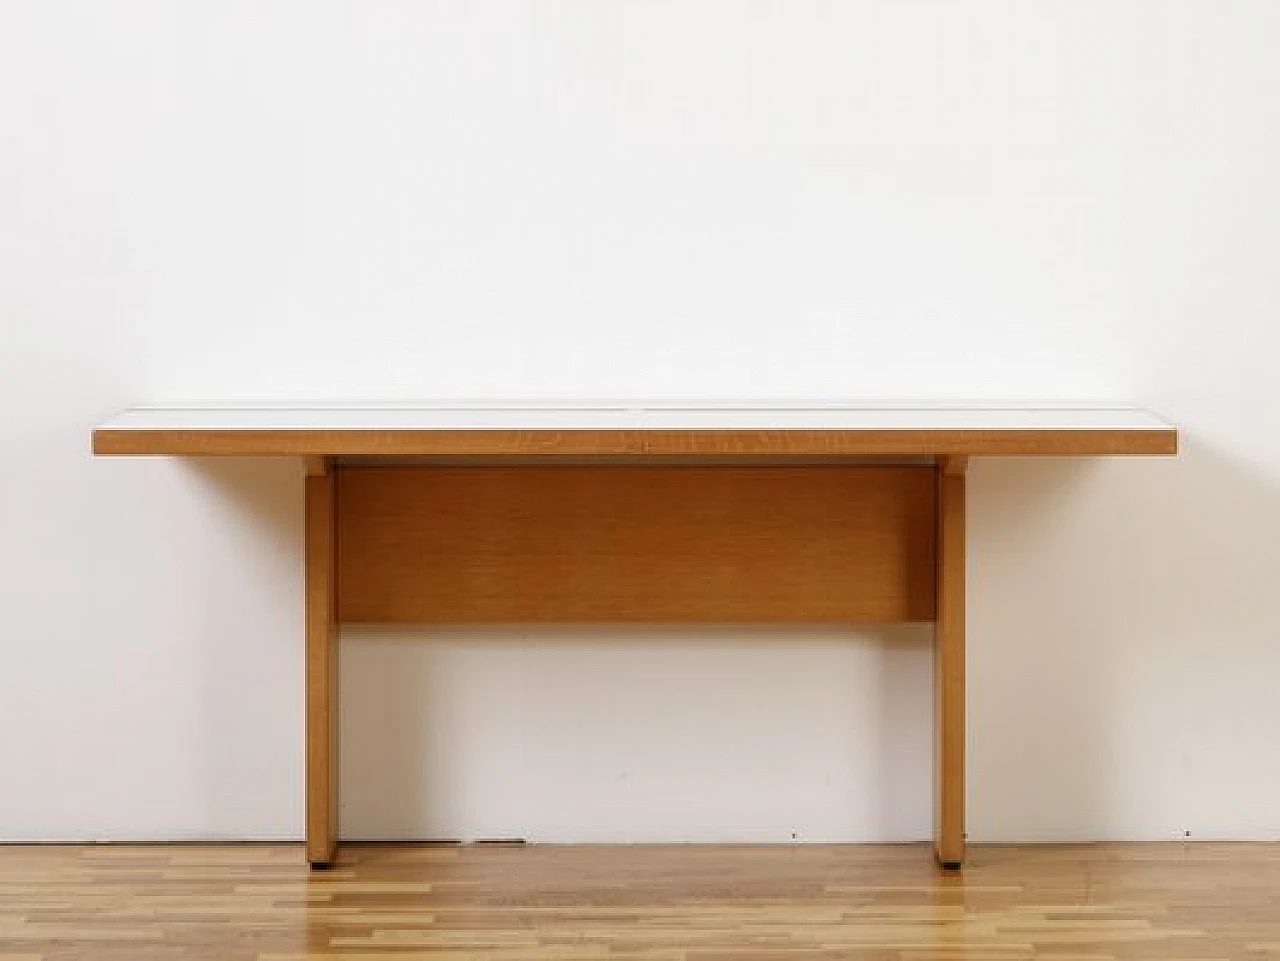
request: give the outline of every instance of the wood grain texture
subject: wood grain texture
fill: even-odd
[[[1098,430],[1026,429],[880,429],[858,430],[826,429],[625,429],[589,430],[255,429],[99,429],[93,433],[93,452],[100,455],[322,456],[540,454],[606,455],[679,455],[722,454],[935,456],[948,454],[1026,456],[1172,455],[1177,452],[1177,431],[1172,428]]]
[[[345,622],[641,622],[718,621],[757,622],[900,622],[932,619],[934,611],[935,472],[931,467],[722,468],[586,467],[372,467],[338,471],[338,617]]]
[[[940,464],[937,472],[938,500],[937,579],[934,672],[935,704],[935,837],[937,860],[946,867],[959,867],[964,859],[965,842],[966,658],[966,466],[963,459],[951,459]]]
[[[304,555],[305,571],[306,851],[308,861],[318,867],[329,865],[336,856],[338,829],[338,650],[336,620],[335,472],[323,463],[311,463],[305,481],[305,534]]]
[[[1176,961],[1280,957],[1280,844],[1171,843],[973,847],[965,873],[938,871],[921,845],[663,846],[346,846],[343,863],[328,872],[308,873],[296,846],[0,846],[0,957],[62,961],[701,961]]]

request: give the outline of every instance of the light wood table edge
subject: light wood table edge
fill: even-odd
[[[980,455],[995,456],[1166,456],[1178,453],[1178,434],[1175,428],[1125,429],[875,429],[865,430],[819,429],[671,430],[649,429],[575,430],[269,429],[98,429],[93,432],[93,452],[98,455],[247,456],[366,456],[515,454],[640,455],[775,454],[911,456]]]

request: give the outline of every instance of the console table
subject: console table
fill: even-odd
[[[1173,455],[1177,449],[1176,429],[1141,409],[1078,405],[870,405],[752,406],[260,405],[134,407],[93,431],[93,450],[98,455],[285,456],[305,459],[306,858],[314,868],[331,865],[337,855],[337,625],[343,622],[835,622],[861,624],[935,622],[935,849],[942,866],[959,867],[964,855],[965,652],[965,489],[967,458],[981,456]]]

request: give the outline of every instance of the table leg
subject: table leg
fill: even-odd
[[[967,458],[943,457],[938,464],[938,521],[935,656],[935,847],[938,860],[944,868],[960,868],[965,846],[965,612],[965,495]]]
[[[307,461],[305,484],[305,554],[306,714],[306,857],[312,868],[330,867],[336,856],[338,803],[337,795],[338,655],[335,607],[335,520],[334,467],[325,459]]]

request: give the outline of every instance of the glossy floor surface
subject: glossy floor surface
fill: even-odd
[[[433,961],[729,961],[875,959],[906,961],[1039,958],[1070,961],[1280,958],[1280,844],[1167,844],[975,847],[962,874],[939,871],[924,846],[345,846],[338,867],[313,874],[303,864],[301,846],[0,846],[0,959],[273,959],[429,959]]]

